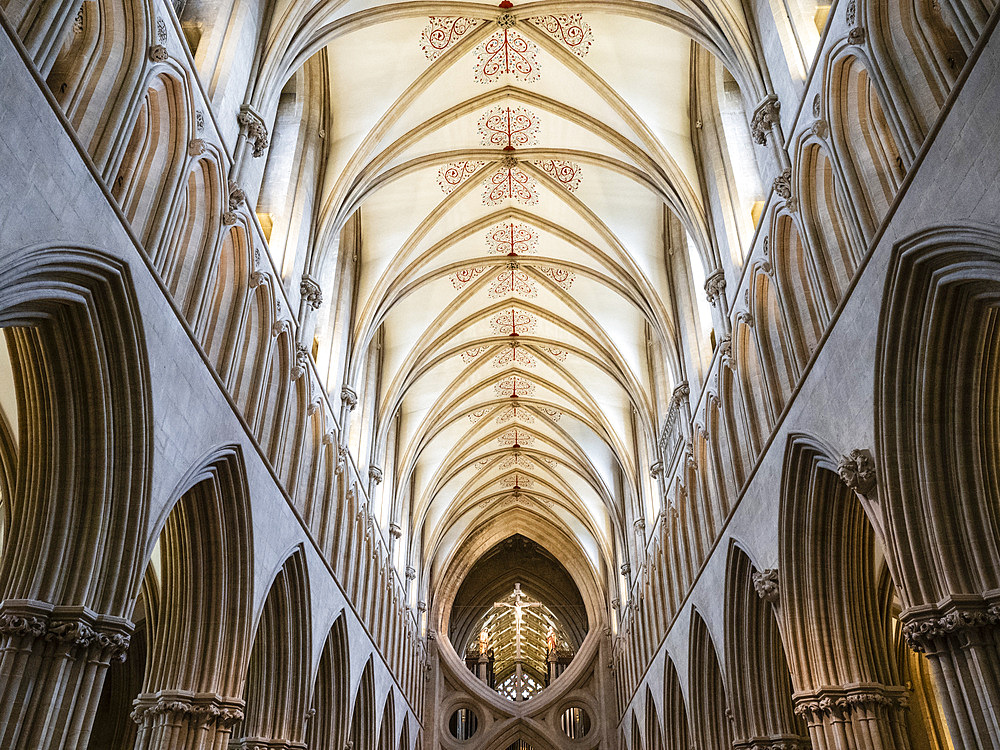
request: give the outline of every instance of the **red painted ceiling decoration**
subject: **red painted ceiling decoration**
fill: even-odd
[[[498,106],[490,109],[479,118],[478,127],[483,146],[495,146],[508,151],[523,147],[537,144],[539,127],[539,121],[537,115],[529,110],[520,107]]]
[[[505,347],[494,358],[493,363],[493,367],[498,369],[511,365],[532,368],[536,366],[537,362],[534,356],[525,348],[517,345],[516,341]]]
[[[470,364],[483,354],[491,349],[492,345],[482,345],[465,350],[460,354],[461,358],[465,364]]]
[[[513,447],[517,448],[529,445],[534,442],[536,436],[522,428],[516,427],[512,427],[503,432],[497,439],[499,444],[506,447]]]
[[[431,16],[421,35],[421,48],[427,58],[432,61],[438,58],[450,47],[472,30],[486,22],[482,19],[476,19],[461,17]]]
[[[575,273],[570,270],[558,267],[546,266],[541,266],[537,269],[554,283],[561,288],[568,291],[572,286],[575,279]]]
[[[537,296],[538,290],[536,282],[516,263],[508,263],[507,268],[500,272],[491,283],[489,289],[489,296],[494,299],[506,297],[513,294],[526,298],[533,298]]]
[[[516,420],[526,424],[533,424],[535,421],[535,416],[523,406],[519,407],[516,402],[512,405],[498,409],[496,421],[497,424],[503,424],[512,420]]]
[[[523,223],[512,221],[506,221],[491,227],[486,234],[486,242],[489,253],[513,256],[537,252],[538,234],[535,229]]]
[[[542,405],[538,407],[541,412],[552,421],[555,422],[559,420],[562,416],[562,412],[552,407]]]
[[[529,458],[515,451],[511,455],[506,456],[497,463],[497,467],[500,471],[516,467],[530,470],[535,468],[535,463]]]
[[[449,194],[459,185],[478,171],[486,162],[482,161],[462,161],[443,165],[438,172],[438,183],[444,193]]]
[[[549,159],[546,160],[537,160],[532,162],[561,185],[571,192],[575,192],[580,187],[582,166],[572,161]]]
[[[506,336],[515,336],[533,333],[537,325],[537,319],[534,314],[511,307],[509,310],[504,310],[492,316],[490,322],[491,327],[497,335]]]
[[[467,415],[469,419],[472,423],[476,423],[488,414],[493,410],[493,406],[486,406],[478,409],[474,410]]]
[[[525,205],[535,205],[538,201],[538,185],[535,179],[522,170],[517,164],[516,160],[511,157],[506,157],[501,161],[500,166],[484,183],[483,204],[489,206],[499,205],[506,200],[516,200]]]
[[[534,480],[528,476],[515,472],[513,475],[507,476],[500,479],[501,486],[508,488],[531,488],[534,484]]]
[[[510,375],[495,383],[494,390],[498,397],[507,398],[515,398],[532,395],[536,388],[535,384],[525,378],[518,375]]]
[[[528,22],[534,24],[550,36],[563,44],[572,52],[580,57],[586,56],[589,51],[594,40],[592,29],[579,13],[575,14],[559,14],[528,18]]]
[[[476,57],[473,73],[474,80],[483,84],[496,82],[508,75],[521,83],[536,82],[541,74],[537,58],[538,46],[513,29],[514,19],[508,14],[502,14],[497,22],[500,28],[476,47],[475,53]]]
[[[554,359],[560,362],[564,362],[567,359],[568,353],[565,349],[558,348],[542,344],[537,347]]]
[[[462,269],[453,274],[450,278],[455,289],[461,289],[480,275],[487,270],[488,266],[471,266]]]

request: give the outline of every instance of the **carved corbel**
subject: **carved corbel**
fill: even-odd
[[[754,572],[752,576],[752,583],[759,598],[765,601],[773,603],[779,599],[778,569],[766,569],[766,570]]]
[[[773,126],[779,122],[780,102],[775,94],[769,94],[755,109],[751,121],[751,132],[754,142],[760,145],[765,145],[767,140],[767,134],[772,130]]]
[[[875,466],[871,452],[866,449],[856,449],[842,457],[838,465],[838,474],[845,485],[860,495],[867,497],[873,493],[876,485],[876,479]]]
[[[263,156],[269,144],[267,129],[262,118],[248,105],[242,105],[237,117],[240,128],[240,134],[246,137],[247,142],[251,145],[253,157],[258,158]]]
[[[300,282],[300,293],[303,300],[307,304],[314,310],[318,310],[322,304],[323,300],[323,296],[321,288],[317,280],[308,273],[304,273]]]

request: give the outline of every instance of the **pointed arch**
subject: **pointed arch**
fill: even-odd
[[[141,579],[143,541],[148,521],[151,412],[150,380],[138,304],[128,270],[120,261],[88,248],[29,247],[14,252],[0,268],[0,324],[6,336],[19,407],[18,467],[7,509],[10,520],[0,560],[0,615],[31,618],[44,635],[46,628],[87,627],[101,633],[103,640],[93,647],[53,653],[43,638],[16,639],[10,633],[0,638],[0,672],[8,676],[0,691],[0,706],[18,707],[19,721],[6,721],[7,711],[0,713],[0,747],[38,746],[43,740],[57,742],[69,732],[86,744],[108,662],[125,654],[132,625],[126,620]],[[68,669],[78,658],[94,661],[94,669]],[[54,703],[68,707],[57,715],[49,709]],[[31,690],[49,680],[52,690]]]
[[[685,700],[673,661],[667,656],[664,677],[664,704],[665,750],[690,750],[692,742],[688,721],[688,715]]]
[[[689,691],[692,698],[692,711],[695,718],[693,735],[698,747],[704,750],[728,750],[732,747],[733,734],[729,716],[729,700],[716,650],[706,624],[697,610],[692,609],[691,618]]]
[[[311,653],[310,599],[305,554],[300,544],[287,558],[272,583],[260,617],[248,666],[244,693],[246,706],[244,722],[233,734],[243,743],[279,741],[302,743],[310,693]]]
[[[158,580],[159,604],[153,617],[147,669],[133,713],[141,728],[139,750],[149,747],[196,748],[198,741],[206,736],[227,740],[233,721],[243,711],[242,689],[243,669],[248,659],[252,620],[253,541],[248,487],[241,449],[233,445],[214,450],[185,476],[159,536],[150,565]],[[216,717],[201,726],[188,722],[201,709]],[[175,705],[179,695],[198,695],[185,709]]]
[[[726,583],[726,656],[732,702],[740,708],[734,714],[734,730],[738,743],[783,742],[795,747],[808,746],[807,730],[803,722],[794,714],[791,677],[773,604],[755,590],[755,579],[760,573],[743,550],[733,542],[730,547]]]
[[[946,629],[935,623],[980,621],[1000,585],[1000,430],[997,423],[1000,364],[1000,228],[993,225],[943,226],[912,235],[897,245],[887,279],[877,346],[876,436],[880,499],[884,506],[890,550],[902,599],[904,627],[911,647],[928,655],[935,670],[948,722],[956,747],[976,747],[981,736],[1000,736],[1000,725],[994,709],[1000,699],[1000,670],[982,671],[976,664],[997,663],[1000,640],[996,627]]]
[[[342,612],[337,618],[327,636],[321,656],[314,689],[311,708],[314,713],[308,723],[305,739],[308,748],[335,748],[344,747],[348,730],[349,686],[348,674],[350,662],[349,646],[345,616]]]
[[[348,733],[348,740],[351,744],[352,750],[375,750],[377,723],[375,700],[373,661],[370,657],[364,668],[352,705],[350,726]]]

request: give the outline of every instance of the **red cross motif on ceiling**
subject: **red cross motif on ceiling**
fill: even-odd
[[[538,201],[538,186],[536,181],[519,167],[513,158],[505,158],[499,167],[484,183],[483,204],[489,206],[496,206],[509,199],[516,200],[525,205],[535,205]]]
[[[534,164],[564,187],[571,192],[575,192],[580,187],[582,166],[578,164],[570,161],[552,159],[532,161]]]
[[[489,229],[486,236],[486,242],[489,253],[506,255],[512,257],[522,254],[537,252],[538,234],[532,227],[519,222],[508,221],[495,225]]]
[[[463,161],[447,164],[441,167],[438,172],[438,183],[444,193],[449,194],[459,185],[478,171],[486,163],[481,161]]]
[[[464,17],[457,17],[431,16],[421,35],[421,48],[427,58],[432,61],[436,59],[455,43],[469,32],[484,23],[484,19],[475,19]]]
[[[484,113],[477,124],[484,146],[496,146],[508,151],[537,143],[539,124],[537,116],[531,111],[519,107],[497,106]]]
[[[536,358],[526,349],[518,345],[516,341],[512,341],[509,345],[503,348],[496,356],[493,361],[493,367],[498,368],[502,368],[511,365],[527,367],[532,368],[536,366]]]
[[[537,296],[537,284],[517,263],[511,262],[506,268],[498,274],[489,287],[489,297],[494,298],[502,298],[513,294],[527,298],[533,298]]]
[[[537,319],[533,314],[513,308],[506,310],[494,315],[489,322],[496,335],[511,337],[533,333],[537,324]]]
[[[524,429],[516,427],[512,427],[503,432],[497,439],[499,444],[506,447],[518,448],[530,445],[535,439],[534,435]]]
[[[530,396],[535,390],[535,384],[520,376],[516,375],[510,375],[494,384],[494,389],[498,397],[502,397],[514,399],[524,396]]]
[[[476,278],[485,271],[487,270],[487,266],[471,266],[458,271],[451,276],[452,283],[455,289],[460,289]]]
[[[559,14],[528,18],[527,21],[535,25],[550,36],[563,44],[572,52],[580,57],[584,57],[589,51],[594,39],[592,30],[588,23],[583,19],[582,14]]]
[[[537,58],[538,46],[512,28],[515,19],[508,14],[503,14],[497,22],[501,27],[475,49],[476,61],[473,72],[474,81],[484,84],[493,83],[505,76],[510,76],[523,83],[530,83],[538,80],[540,72]]]

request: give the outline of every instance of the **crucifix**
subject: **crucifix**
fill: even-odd
[[[522,665],[523,660],[522,639],[522,625],[524,610],[531,607],[541,606],[541,603],[523,603],[524,596],[521,591],[520,583],[515,583],[514,592],[508,597],[514,600],[513,604],[505,601],[494,603],[494,607],[506,607],[513,610],[515,625],[515,701],[519,702],[523,700],[524,675]]]

